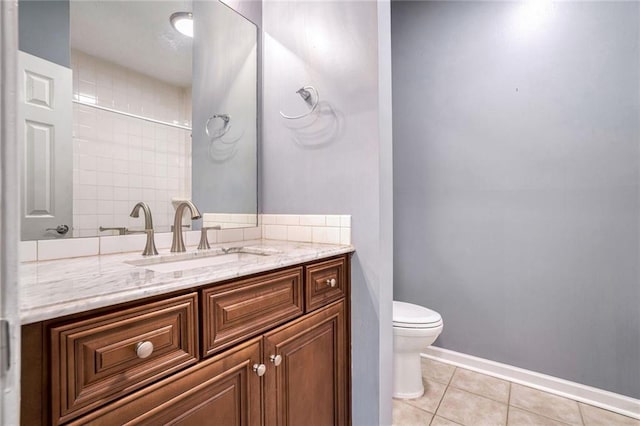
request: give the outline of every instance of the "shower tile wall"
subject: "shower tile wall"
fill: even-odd
[[[95,236],[99,226],[142,228],[142,219],[128,217],[132,207],[139,201],[145,201],[150,205],[156,230],[160,232],[169,230],[174,212],[172,198],[191,198],[191,132],[81,105],[73,104],[73,236]],[[75,99],[159,120],[191,126],[191,89],[174,86],[118,65],[108,62],[73,49],[71,58],[73,73],[73,94]]]

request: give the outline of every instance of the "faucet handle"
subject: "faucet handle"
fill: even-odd
[[[208,231],[211,230],[220,230],[221,226],[219,225],[215,225],[217,226],[203,227],[201,229],[201,235],[198,250],[203,250],[210,249],[210,245],[208,241]]]

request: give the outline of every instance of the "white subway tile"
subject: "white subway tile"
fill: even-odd
[[[168,232],[164,232],[166,233],[156,233],[155,235],[155,239],[156,247],[159,249],[163,249],[170,248],[172,243],[172,233]]]
[[[300,223],[300,216],[298,215],[277,215],[276,218],[276,224],[281,225],[299,225]]]
[[[37,241],[21,241],[20,243],[19,252],[20,262],[29,262],[37,260]]]
[[[287,240],[289,241],[312,242],[312,227],[302,226],[288,226],[287,233]]]
[[[262,228],[260,227],[251,227],[247,228],[243,228],[243,240],[250,240],[261,239],[262,237]]]
[[[349,245],[351,244],[351,228],[343,227],[341,228],[340,229],[340,244]]]
[[[86,185],[80,184],[77,189],[74,193],[74,198],[77,200],[97,200],[97,185]]]
[[[243,229],[224,229],[218,232],[218,243],[234,242],[243,241]]]
[[[214,244],[218,242],[218,232],[220,231],[214,230],[211,230],[207,231],[208,236],[208,240],[210,244]]]
[[[276,223],[276,216],[278,215],[267,214],[263,214],[262,217],[262,224],[265,225],[275,225]]]
[[[196,246],[199,244],[200,238],[200,233],[202,233],[198,230],[199,231],[187,231],[183,233],[183,235],[184,241],[186,246]]]
[[[324,215],[301,215],[300,218],[300,225],[307,226],[325,226],[326,222],[325,217]]]
[[[93,199],[94,200],[77,200],[74,202],[73,209],[74,214],[80,215],[95,214],[97,211],[97,200]]]
[[[94,214],[79,214],[77,217],[77,221],[74,222],[74,226],[80,229],[88,230],[93,229],[97,234],[98,228],[98,215]]]
[[[38,260],[42,261],[55,259],[96,255],[99,254],[99,238],[81,238],[54,240],[42,240],[38,241]]]
[[[340,244],[340,229],[331,227],[312,227],[312,242],[317,243],[323,243]]]
[[[351,227],[351,215],[341,215],[340,218],[340,226],[343,227]]]
[[[100,237],[100,255],[126,252],[143,251],[146,243],[146,235],[142,234],[135,234],[131,235],[105,236]]]
[[[326,226],[335,227],[340,227],[340,220],[341,216],[337,215],[327,215],[326,218]]]
[[[264,225],[264,239],[283,240],[287,240],[287,227],[283,225]]]

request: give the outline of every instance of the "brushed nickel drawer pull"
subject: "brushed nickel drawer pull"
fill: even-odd
[[[135,351],[138,358],[143,359],[149,357],[152,353],[154,349],[154,346],[152,342],[148,341],[144,341],[136,344]]]
[[[326,281],[326,285],[332,287],[336,287],[337,283],[336,279],[334,278],[330,279],[327,279]]]
[[[254,372],[260,377],[264,375],[266,372],[266,366],[263,364],[254,364],[253,367]]]
[[[281,364],[282,360],[282,356],[280,355],[272,355],[270,356],[270,360],[275,366],[279,366]]]

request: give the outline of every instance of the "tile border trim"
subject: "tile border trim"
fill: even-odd
[[[526,386],[608,410],[625,416],[640,420],[640,400],[597,388],[509,365],[438,347],[430,346],[421,353],[421,357],[457,366],[494,377]]]

